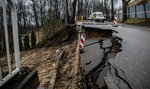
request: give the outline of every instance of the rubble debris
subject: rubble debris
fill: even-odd
[[[121,51],[122,50],[121,47],[122,47],[121,45],[122,39],[116,36],[112,35],[110,30],[106,32],[107,31],[96,31],[88,30],[87,34],[88,34],[89,37],[86,38],[90,39],[94,39],[92,38],[99,40],[99,41],[86,45],[87,46],[88,46],[99,43],[101,51],[102,49],[103,51],[103,56],[101,60],[102,60],[97,66],[90,71],[89,72],[88,74],[84,75],[85,77],[87,88],[88,89],[132,89],[131,85],[128,82],[123,71],[118,68],[114,67],[109,61],[109,59],[115,57],[115,55]],[[99,85],[98,86],[97,81],[101,83],[101,85]],[[111,34],[107,34],[107,32],[110,33],[111,33]]]

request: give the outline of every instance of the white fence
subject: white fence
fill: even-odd
[[[150,18],[150,3],[145,3],[140,5],[129,7],[127,9],[127,14],[128,18]],[[121,10],[117,10],[119,11],[115,11],[115,14],[117,14],[119,19],[122,19],[123,12],[122,14],[123,11]]]
[[[1,86],[7,82],[8,81],[19,72],[21,67],[20,60],[20,55],[19,46],[18,33],[17,18],[16,10],[16,6],[13,2],[13,0],[5,0],[1,0],[1,2],[3,1],[3,14],[4,22],[3,26],[4,24],[5,36],[6,47],[7,55],[7,61],[9,72],[9,74],[3,77],[2,76],[2,69],[0,65],[0,86]],[[15,60],[15,64],[16,68],[13,70],[11,62],[10,53],[9,42],[7,23],[6,8],[6,3],[10,6],[11,10],[12,23],[13,33],[13,38],[14,48]]]

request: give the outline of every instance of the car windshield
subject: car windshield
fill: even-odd
[[[96,14],[97,17],[103,17],[103,15],[101,14]]]

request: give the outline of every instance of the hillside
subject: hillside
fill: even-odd
[[[57,73],[58,71],[59,76],[56,77],[60,80],[57,81],[56,79],[57,84],[55,89],[62,89],[62,86],[64,87],[63,89],[65,89],[70,83],[70,79],[71,81],[73,77],[74,79],[74,74],[75,64],[74,66],[75,58],[75,53],[77,42],[75,33],[76,35],[75,29],[70,28],[66,28],[60,33],[56,35],[51,39],[47,40],[46,39],[43,45],[43,43],[38,47],[34,49],[23,51],[21,53],[21,63],[23,68],[36,69],[38,72],[38,74],[40,82],[40,86],[46,88],[52,85],[53,81],[55,80],[54,77]],[[4,58],[0,58],[0,62],[4,64],[6,64],[2,66],[2,70],[6,73],[8,72],[7,65],[6,57],[2,57]],[[74,89],[78,86],[74,85],[70,85],[71,88]],[[65,76],[63,78],[64,78],[68,81],[65,81],[63,80],[61,76]],[[72,81],[75,82],[77,81]],[[14,63],[14,60],[13,61]]]

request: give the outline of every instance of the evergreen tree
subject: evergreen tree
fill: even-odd
[[[20,51],[24,50],[23,49],[23,45],[21,35],[19,35],[19,43]]]
[[[30,49],[29,38],[29,37],[30,36],[26,35],[23,40],[24,40],[24,49],[26,50]]]
[[[31,36],[31,43],[32,49],[36,44],[37,39],[36,41],[36,35],[34,31],[32,31]]]

